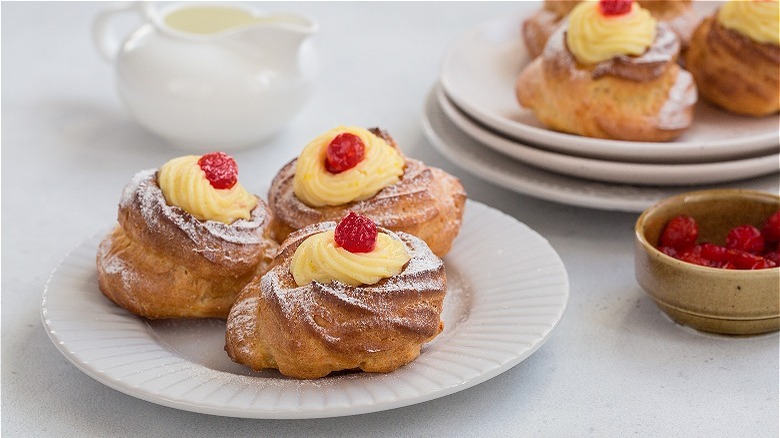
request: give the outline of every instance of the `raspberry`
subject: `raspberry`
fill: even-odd
[[[334,238],[337,245],[352,253],[363,253],[370,252],[375,248],[378,232],[376,225],[373,220],[369,218],[350,211],[337,225],[335,229]]]
[[[662,253],[682,261],[703,266],[725,269],[740,269],[744,270],[773,268],[780,265],[780,242],[772,240],[780,235],[780,210],[767,219],[762,230],[750,225],[743,225],[732,228],[727,235],[725,247],[709,243],[695,244],[698,237],[698,225],[692,217],[682,215],[672,218],[664,228],[659,239],[658,248]]]
[[[699,247],[695,247],[694,250],[689,251],[684,253],[679,256],[679,259],[688,263],[710,267],[714,264],[709,260],[702,256]]]
[[[633,0],[600,0],[599,5],[601,13],[605,16],[614,16],[627,14],[631,11]]]
[[[661,246],[657,248],[660,249],[658,250],[668,256],[675,258],[679,258],[679,255],[676,249],[671,247],[665,246]]]
[[[750,269],[754,270],[759,269],[767,269],[776,267],[777,265],[776,263],[770,260],[765,258],[762,258],[756,262]]]
[[[762,229],[762,234],[765,240],[771,242],[776,242],[780,241],[780,210],[769,217],[765,222]]]
[[[207,179],[215,189],[230,189],[237,183],[238,177],[238,168],[236,163],[232,157],[222,152],[213,152],[200,157],[198,164],[205,173]]]
[[[329,172],[337,174],[352,168],[356,166],[359,162],[363,160],[365,152],[365,146],[360,137],[350,133],[341,133],[331,140],[327,148],[325,164],[326,168]]]
[[[717,245],[710,243],[704,243],[700,245],[701,249],[701,256],[717,264],[723,263],[728,261],[727,248]]]
[[[772,261],[776,266],[780,266],[780,252],[776,251],[766,253],[763,257],[767,260]]]
[[[695,220],[689,216],[676,216],[669,221],[662,232],[660,239],[660,245],[674,248],[678,250],[687,250],[694,246],[698,236],[698,226]]]
[[[735,249],[729,249],[727,250],[729,261],[738,269],[756,269],[753,267],[760,264],[767,259],[741,250]]]
[[[760,230],[751,225],[741,225],[730,230],[726,238],[726,247],[730,249],[735,249],[747,252],[753,254],[760,254],[764,248],[765,242]]]

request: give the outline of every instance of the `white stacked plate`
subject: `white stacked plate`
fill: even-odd
[[[548,130],[536,120],[531,112],[518,105],[514,90],[516,78],[530,60],[520,36],[520,23],[538,8],[538,4],[521,4],[519,14],[482,24],[456,41],[444,58],[439,83],[433,89],[425,105],[424,126],[428,138],[439,151],[465,170],[486,180],[521,193],[559,202],[596,208],[637,212],[668,196],[689,190],[717,187],[747,188],[772,192],[778,192],[780,164],[780,115],[758,118],[739,116],[718,109],[701,100],[696,106],[693,125],[678,139],[668,142],[631,142],[590,138]],[[698,12],[703,15],[709,13],[715,5],[705,1]]]

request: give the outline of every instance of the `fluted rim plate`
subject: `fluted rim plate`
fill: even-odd
[[[448,116],[439,104],[434,88],[429,93],[423,108],[422,125],[425,136],[436,150],[463,170],[481,179],[512,191],[542,199],[569,205],[612,211],[641,212],[661,200],[693,189],[742,188],[777,193],[779,181],[777,172],[764,176],[722,183],[690,186],[649,186],[611,183],[570,176],[536,167],[498,152],[473,138],[459,128]]]
[[[230,361],[224,350],[224,320],[149,321],[129,314],[105,298],[98,289],[95,256],[102,234],[89,238],[66,256],[47,281],[42,298],[41,316],[47,333],[60,352],[81,371],[109,387],[147,401],[187,411],[224,416],[252,418],[318,418],[362,414],[416,404],[464,390],[505,372],[533,354],[549,337],[563,315],[568,299],[568,276],[560,257],[543,237],[515,219],[495,209],[468,200],[461,231],[445,261],[449,284],[443,316],[446,329],[433,341],[425,346],[417,360],[389,374],[347,373],[315,380],[286,379],[275,371],[254,372]]]
[[[736,115],[716,108],[700,99],[696,106],[693,124],[682,136],[670,142],[638,142],[598,139],[557,132],[546,128],[536,119],[531,111],[523,108],[517,103],[515,89],[516,80],[523,68],[531,61],[521,37],[521,24],[542,7],[540,2],[518,3],[516,14],[500,17],[480,24],[455,40],[443,57],[440,73],[440,80],[449,98],[466,114],[510,140],[554,152],[605,160],[645,163],[697,163],[723,161],[777,153],[780,147],[777,127],[780,119],[777,114],[758,118]],[[694,3],[694,10],[700,18],[711,14],[720,2],[703,1]]]
[[[468,136],[485,146],[515,160],[546,170],[569,176],[608,183],[627,184],[642,186],[688,186],[698,184],[711,184],[744,180],[770,174],[777,174],[780,169],[780,153],[776,153],[741,159],[704,163],[666,164],[623,162],[581,157],[549,151],[509,140],[485,128],[460,111],[445,94],[441,85],[437,84],[433,90],[439,107],[445,114],[449,120]]]

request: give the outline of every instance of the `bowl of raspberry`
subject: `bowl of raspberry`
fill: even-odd
[[[770,332],[780,328],[780,196],[766,192],[731,189],[718,189],[684,193],[659,202],[642,213],[635,224],[635,273],[638,283],[652,298],[658,306],[675,321],[702,331],[734,335],[746,335]]]

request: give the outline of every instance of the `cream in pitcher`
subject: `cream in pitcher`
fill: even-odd
[[[147,3],[120,4],[100,12],[94,23],[94,37],[100,53],[115,66],[118,92],[131,113],[144,127],[177,145],[191,150],[236,149],[252,146],[274,135],[304,107],[312,93],[318,70],[318,60],[310,37],[317,31],[317,23],[302,15],[291,13],[263,13],[241,4],[181,3],[165,6]],[[137,13],[144,22],[123,41],[113,23],[118,14]]]

